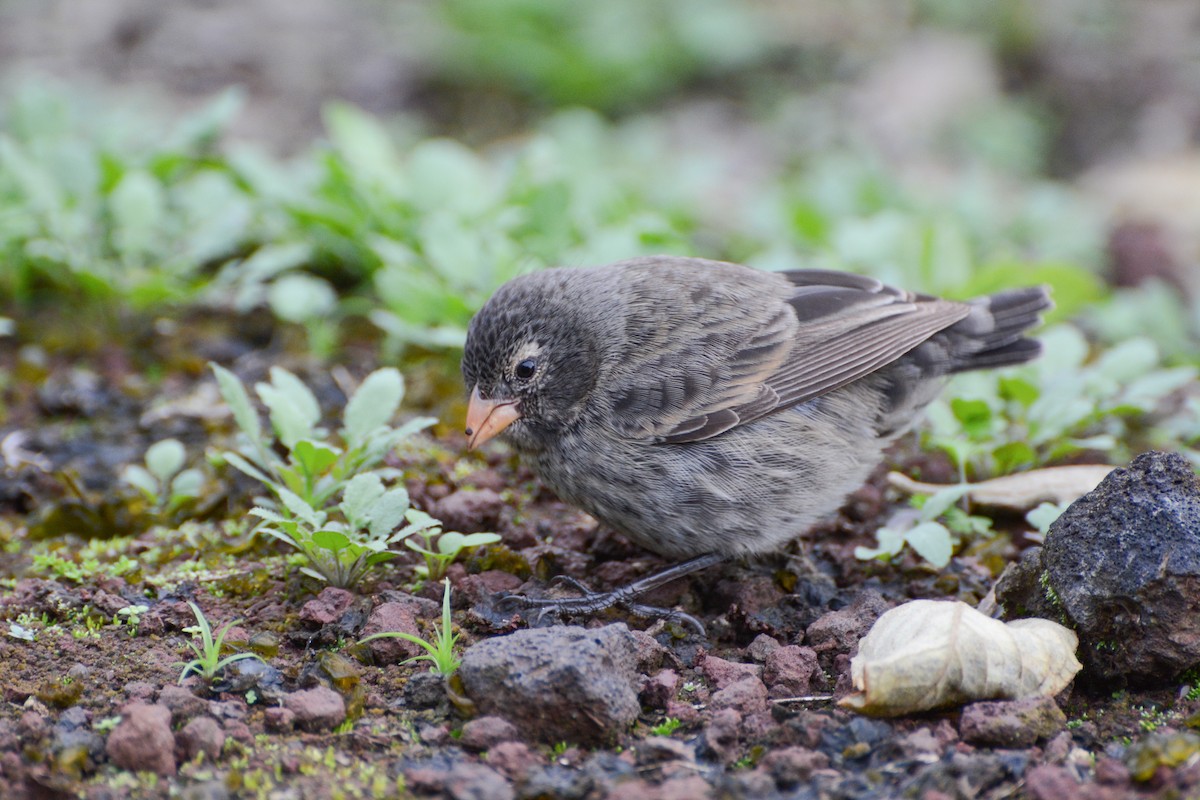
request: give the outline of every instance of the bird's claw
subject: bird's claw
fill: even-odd
[[[613,607],[619,607],[640,618],[675,621],[701,635],[705,634],[704,625],[695,617],[680,611],[637,603],[633,601],[633,596],[620,590],[605,592],[596,592],[577,580],[568,576],[557,576],[551,583],[555,585],[564,585],[581,593],[580,597],[556,598],[531,598],[515,594],[505,594],[495,599],[494,607],[501,612],[536,612],[531,619],[534,625],[541,625],[548,615],[555,617],[568,616],[591,616]]]

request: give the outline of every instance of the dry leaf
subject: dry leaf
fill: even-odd
[[[1074,655],[1078,642],[1075,633],[1057,623],[1042,619],[1025,619],[1004,623],[986,616],[962,602],[919,600],[900,605],[881,616],[860,643],[858,655],[851,660],[851,675],[856,692],[839,701],[840,706],[872,716],[894,716],[987,699],[1015,699],[1059,693],[1082,667]]]
[[[982,505],[1023,510],[1033,508],[1043,502],[1051,502],[1061,505],[1068,504],[1094,489],[1115,467],[1107,465],[1077,465],[1046,468],[992,479],[972,484],[966,494],[973,502]],[[954,484],[932,484],[915,481],[900,473],[892,472],[887,475],[889,484],[905,492],[916,494],[934,494],[948,488]]]

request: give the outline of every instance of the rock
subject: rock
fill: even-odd
[[[284,705],[296,715],[295,720],[298,727],[311,731],[329,730],[341,724],[346,716],[345,704],[341,695],[331,688],[320,686],[311,689],[298,691],[285,696]]]
[[[867,590],[858,594],[848,607],[822,615],[806,629],[806,640],[820,658],[822,664],[828,668],[836,654],[847,654],[856,649],[858,642],[889,607],[887,602],[878,592]]]
[[[777,649],[782,645],[774,638],[765,634],[758,634],[747,648],[747,654],[755,661],[761,663],[765,662],[770,653]]]
[[[447,699],[445,680],[441,675],[430,671],[425,671],[412,674],[404,685],[404,694],[406,703],[411,707],[419,709],[435,708]]]
[[[756,664],[748,664],[731,661],[707,654],[699,665],[701,670],[706,677],[715,684],[717,689],[722,689],[748,677],[759,678],[762,674],[762,667]]]
[[[228,739],[231,739],[248,745],[254,742],[254,734],[246,723],[240,720],[226,720],[223,724],[223,729]]]
[[[765,657],[763,681],[770,689],[771,697],[796,697],[810,694],[810,684],[812,677],[819,669],[817,654],[812,648],[793,645],[780,646],[770,650]]]
[[[123,687],[127,700],[131,702],[142,702],[151,704],[157,690],[153,684],[145,681],[131,681]]]
[[[1065,716],[1051,697],[1043,696],[1010,701],[993,701],[972,703],[963,708],[959,728],[962,739],[970,744],[1011,748],[1031,746],[1039,740],[1048,738],[1064,729],[1067,721]]]
[[[208,702],[192,693],[189,689],[178,685],[167,685],[159,692],[158,704],[167,707],[171,712],[173,725],[179,725],[206,713],[208,708]]]
[[[196,717],[186,724],[176,735],[176,745],[183,761],[191,761],[197,754],[202,753],[210,760],[217,760],[223,749],[226,736],[219,723],[210,717]]]
[[[1130,783],[1131,774],[1129,769],[1123,762],[1107,756],[1097,759],[1094,770],[1096,779],[1099,783],[1107,785],[1126,786]]]
[[[174,753],[174,739],[171,729],[171,711],[164,706],[141,703],[130,703],[121,710],[122,720],[109,735],[106,745],[106,751],[112,762],[123,769],[153,772],[163,776],[173,776],[176,772],[176,763]]]
[[[64,711],[53,726],[51,748],[59,761],[71,761],[72,754],[79,756],[85,755],[93,763],[97,763],[104,752],[105,743],[103,738],[91,729],[91,713],[78,705]],[[4,733],[0,730],[0,750],[5,749],[3,745]]]
[[[515,795],[511,785],[497,771],[486,765],[466,762],[458,762],[448,766],[417,766],[404,771],[408,789],[421,793],[437,793],[452,800],[511,800]]]
[[[444,529],[468,533],[494,530],[505,502],[499,493],[490,489],[460,489],[437,501],[432,514],[443,523]]]
[[[713,791],[704,778],[698,775],[689,775],[667,779],[658,787],[658,791],[649,795],[664,800],[706,800],[714,796]]]
[[[391,631],[401,632],[424,638],[416,622],[419,617],[440,613],[440,606],[428,600],[394,592],[389,594],[389,600],[375,607],[371,612],[361,632],[362,637],[377,633]],[[398,637],[387,637],[367,643],[375,664],[380,665],[395,664],[425,652],[419,645]]]
[[[711,716],[700,743],[700,753],[725,764],[730,764],[740,756],[739,733],[742,717],[734,708],[726,708],[714,712]]]
[[[533,769],[544,764],[544,758],[534,751],[525,743],[514,741],[504,741],[488,749],[486,756],[488,764],[498,770],[511,780],[518,782],[524,782]]]
[[[636,671],[645,674],[653,674],[667,666],[678,667],[679,661],[674,652],[661,644],[646,632],[632,629],[631,633],[635,646]]]
[[[997,588],[997,598],[1008,614],[1026,607],[1053,619],[1060,618],[1080,635],[1081,680],[1110,690],[1119,685],[1152,686],[1170,684],[1180,672],[1200,663],[1200,522],[1200,484],[1187,461],[1176,454],[1150,452],[1137,457],[1128,468],[1114,470],[1096,489],[1073,504],[1051,527],[1037,561],[1022,564],[1017,572]],[[1045,613],[1047,594],[1055,616]]]
[[[1087,796],[1079,783],[1065,766],[1041,765],[1029,770],[1025,778],[1025,791],[1034,800],[1076,800]]]
[[[674,699],[679,685],[679,676],[674,670],[664,669],[645,680],[640,691],[639,698],[643,705],[656,709],[665,709],[670,701]]]
[[[773,778],[777,786],[782,789],[790,789],[808,780],[814,770],[827,768],[830,764],[830,758],[823,753],[801,747],[787,747],[769,752],[763,759],[761,764]]]
[[[501,742],[518,740],[518,733],[515,727],[502,717],[494,716],[484,716],[469,721],[463,725],[460,743],[466,748],[476,750],[486,750]]]
[[[674,761],[695,762],[695,754],[693,745],[669,737],[651,735],[641,740],[638,744],[636,750],[636,757],[637,765],[642,768],[651,765]]]
[[[290,732],[294,729],[296,718],[296,713],[285,707],[278,706],[265,709],[264,714],[264,724],[267,730],[279,733],[286,733]]]
[[[733,708],[743,715],[755,714],[766,710],[768,706],[768,691],[764,683],[755,676],[749,676],[716,692],[711,697],[709,705],[712,709]]]
[[[306,602],[301,609],[300,614],[301,621],[320,626],[328,625],[337,621],[354,604],[354,595],[347,590],[331,586],[323,589],[316,598]]]
[[[594,629],[559,627],[518,631],[509,635],[483,640],[464,652],[460,674],[467,695],[477,703],[481,713],[504,716],[526,736],[550,743],[566,740],[578,744],[598,744],[612,738],[635,720],[640,710],[636,692],[635,641],[624,623]]]

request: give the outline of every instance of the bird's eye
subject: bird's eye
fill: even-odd
[[[521,380],[528,380],[532,378],[536,372],[537,366],[537,362],[533,359],[525,359],[517,364],[515,370],[515,376]]]

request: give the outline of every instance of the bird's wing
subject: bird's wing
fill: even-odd
[[[665,349],[659,341],[654,356],[631,371],[614,401],[613,410],[619,426],[629,435],[660,443],[693,442],[713,437],[736,426],[820,396],[882,368],[969,313],[969,305],[903,292],[866,277],[837,272],[813,270],[782,273],[791,285],[766,296],[766,302],[759,307],[708,304],[694,310],[703,323],[699,337],[674,336]]]

